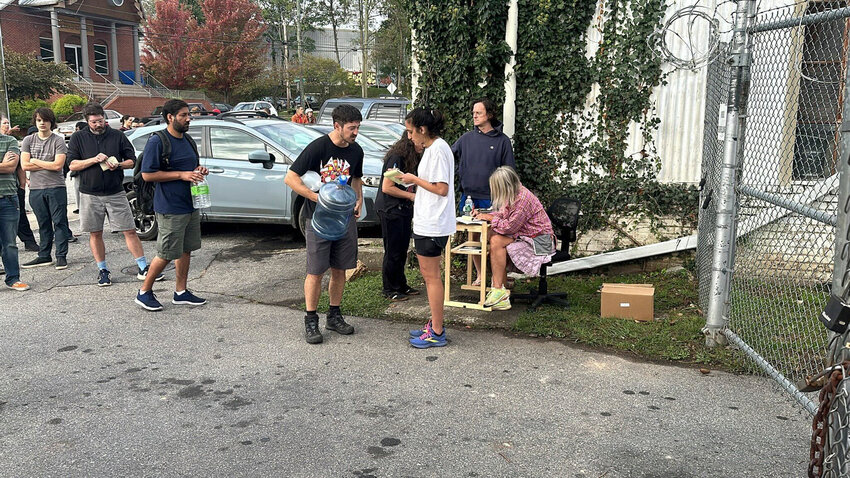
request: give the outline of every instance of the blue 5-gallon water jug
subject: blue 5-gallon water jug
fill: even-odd
[[[337,181],[330,182],[321,186],[318,193],[318,200],[311,223],[313,229],[320,238],[331,241],[339,240],[344,237],[353,214],[356,201],[356,195],[352,188],[347,184],[347,178],[342,177]]]

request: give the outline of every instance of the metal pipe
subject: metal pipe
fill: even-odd
[[[776,369],[766,360],[751,347],[733,332],[729,329],[724,329],[723,333],[729,342],[740,348],[749,357],[766,373],[773,379],[801,405],[812,415],[816,413],[818,406],[811,400],[780,372]]]
[[[777,206],[784,208],[808,218],[830,225],[835,226],[838,218],[834,215],[824,211],[820,211],[782,196],[762,191],[747,185],[739,185],[738,191],[748,196],[756,198]]]
[[[518,0],[510,0],[510,4],[508,12],[508,17],[506,25],[506,41],[511,50],[511,55],[510,59],[505,66],[505,101],[503,107],[502,124],[503,122],[503,133],[510,138],[514,136],[516,119],[516,90],[517,84],[514,66],[516,62],[515,56],[518,48]]]
[[[706,346],[711,347],[725,344],[725,337],[721,332],[727,325],[735,240],[737,204],[736,189],[739,154],[739,127],[744,113],[743,108],[744,92],[748,90],[750,44],[747,32],[747,25],[754,6],[754,0],[738,0],[736,11],[732,53],[729,60],[734,67],[729,93],[726,121],[726,133],[717,198],[715,236],[710,285],[710,294],[706,319],[706,325],[703,331],[706,337]]]
[[[842,19],[850,17],[850,7],[844,7],[842,8],[834,9],[802,16],[798,18],[791,18],[772,22],[768,22],[751,26],[748,30],[749,34],[796,27]]]

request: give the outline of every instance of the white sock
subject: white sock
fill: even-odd
[[[185,289],[181,291],[176,291],[174,292],[178,295],[181,295],[185,293],[186,291]]]

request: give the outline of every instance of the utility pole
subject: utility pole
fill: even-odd
[[[2,80],[2,89],[0,89],[0,93],[3,97],[3,102],[0,106],[4,108],[3,113],[8,119],[9,115],[9,110],[8,91],[6,78],[6,74],[5,53],[2,35],[2,29],[0,29],[0,63],[2,63],[2,75],[0,75],[0,80]]]
[[[359,0],[360,27],[361,51],[361,96],[366,99],[367,95],[367,74],[368,70],[367,51],[366,47],[367,37],[368,19],[365,10],[366,6],[364,0]]]
[[[288,109],[291,104],[291,95],[289,69],[289,51],[287,29],[287,25],[284,19],[283,11],[281,10],[280,14],[281,20],[282,30],[279,30],[279,34],[282,31],[283,38],[280,39],[284,49],[284,76],[286,96],[286,108]]]
[[[296,0],[296,11],[297,19],[296,24],[297,46],[297,52],[299,68],[298,89],[300,97],[300,106],[304,107],[305,99],[303,85],[304,78],[303,73],[302,48],[301,27],[301,0]]]

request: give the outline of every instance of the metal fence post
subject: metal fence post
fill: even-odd
[[[755,6],[755,0],[737,0],[732,48],[729,61],[733,69],[729,92],[726,120],[726,132],[717,198],[715,237],[711,274],[710,294],[705,328],[702,330],[706,337],[706,346],[726,345],[726,338],[721,331],[727,326],[736,231],[737,197],[736,189],[739,157],[739,135],[742,131],[741,125],[746,92],[748,87],[751,50],[747,26]]]
[[[850,100],[850,67],[845,69],[843,90],[842,94],[843,102],[841,113],[840,140],[839,139],[836,167],[836,171],[839,175],[837,218],[835,232],[835,251],[832,284],[832,294],[841,297],[850,280],[848,265],[850,258],[850,209]],[[845,62],[850,61],[850,47],[845,53]],[[841,362],[841,357],[832,357],[837,362]],[[834,337],[831,332],[830,337]]]

